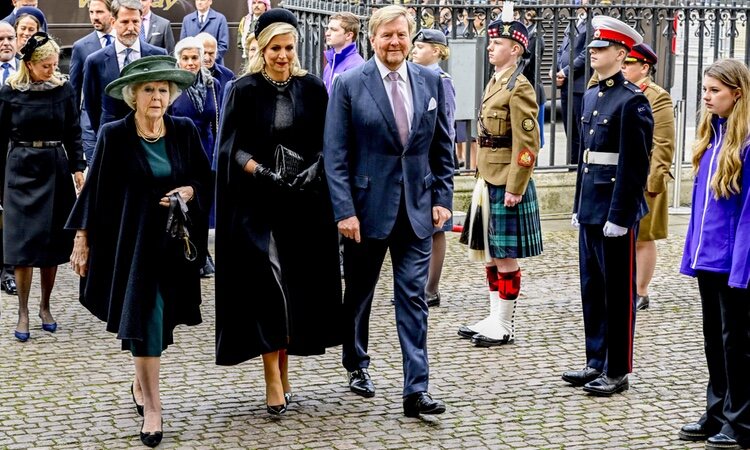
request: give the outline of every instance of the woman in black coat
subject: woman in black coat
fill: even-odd
[[[78,113],[74,90],[56,71],[60,47],[44,33],[37,33],[27,40],[27,44],[20,50],[23,55],[16,73],[8,77],[7,84],[0,89],[0,153],[0,190],[5,198],[0,200],[5,210],[3,215],[4,263],[15,267],[19,303],[18,320],[14,336],[23,343],[30,338],[28,303],[34,266],[40,268],[40,282],[41,292],[39,312],[43,330],[55,333],[57,326],[50,309],[50,299],[57,273],[57,265],[67,262],[72,246],[72,233],[64,229],[65,220],[75,200],[75,190],[82,187],[84,163]]]
[[[176,59],[166,56],[149,56],[130,63],[106,89],[108,95],[125,100],[135,111],[123,119],[107,124],[101,129],[89,175],[66,225],[76,231],[73,253],[70,258],[72,267],[83,278],[81,303],[98,318],[106,322],[106,329],[122,340],[122,349],[130,351],[134,357],[135,377],[131,391],[138,413],[144,416],[140,437],[144,444],[153,447],[161,441],[162,435],[159,375],[161,353],[173,342],[173,330],[178,324],[196,325],[201,322],[200,308],[201,294],[197,249],[205,248],[207,236],[207,214],[213,194],[209,162],[202,148],[197,130],[190,119],[165,115],[168,106],[195,77],[189,72],[175,68]],[[187,206],[189,219],[187,226],[192,244],[167,234],[168,213],[173,210],[169,196],[176,193]]]
[[[287,355],[310,355],[323,353],[327,347],[339,344],[341,297],[337,231],[322,170],[322,145],[327,96],[323,83],[300,68],[295,52],[297,40],[296,17],[285,9],[275,9],[261,15],[256,31],[260,50],[249,63],[248,72],[233,83],[227,99],[219,139],[216,208],[216,353],[217,365],[233,365],[263,355],[267,411],[277,415],[285,412],[291,393]],[[275,151],[280,144],[303,157],[301,168],[305,170],[295,178],[282,178],[275,169]]]

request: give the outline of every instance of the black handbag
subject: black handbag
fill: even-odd
[[[283,180],[289,183],[293,182],[297,175],[303,171],[304,160],[299,154],[290,149],[278,144],[275,150],[275,171]]]
[[[174,239],[180,240],[184,242],[184,248],[183,253],[186,260],[190,262],[195,261],[197,254],[196,246],[190,240],[189,232],[187,226],[189,222],[188,209],[187,205],[180,195],[175,192],[169,196],[169,207],[166,230],[167,234]]]

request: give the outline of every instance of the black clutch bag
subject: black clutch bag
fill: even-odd
[[[291,183],[295,179],[297,175],[303,171],[304,160],[299,154],[290,149],[279,144],[276,148],[275,153],[275,171],[284,181]]]

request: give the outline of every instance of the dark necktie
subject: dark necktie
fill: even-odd
[[[205,15],[199,15],[199,25],[202,27],[205,21]]]
[[[131,58],[132,48],[127,48],[125,54],[125,56],[123,62],[123,68],[127,66],[128,64],[132,62]]]
[[[2,85],[4,85],[6,81],[10,74],[10,70],[11,66],[9,63],[5,62],[1,66],[3,70],[2,77]]]
[[[106,42],[105,41],[105,46],[108,46],[112,44],[112,37],[110,34],[106,34],[103,36]]]
[[[392,106],[400,139],[403,146],[406,146],[408,139],[409,131],[407,114],[404,99],[398,88],[398,82],[399,76],[397,72],[390,72],[388,75],[390,82],[391,96]]]
[[[140,37],[145,40],[146,39],[145,30],[146,26],[146,22],[144,20],[141,25],[140,32]]]

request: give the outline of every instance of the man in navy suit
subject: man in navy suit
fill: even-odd
[[[78,40],[73,45],[69,73],[71,85],[74,87],[79,105],[82,104],[83,72],[85,60],[88,56],[114,42],[114,37],[111,33],[112,29],[111,0],[90,0],[89,5],[89,15],[94,31]],[[85,108],[82,105],[80,119],[83,147],[87,162],[91,162],[96,142],[96,136]]]
[[[171,28],[171,22],[167,19],[157,15],[152,12],[151,8],[153,0],[140,0],[142,5],[142,27],[141,38],[151,45],[164,48],[168,54],[172,54],[174,50],[175,44],[174,35]]]
[[[439,228],[451,217],[453,158],[442,83],[436,72],[405,61],[416,26],[414,20],[404,7],[393,5],[377,9],[369,20],[369,36],[376,55],[365,63],[342,74],[335,80],[328,105],[324,138],[324,162],[338,229],[344,237],[344,274],[346,286],[344,305],[347,317],[343,349],[343,364],[349,373],[349,389],[360,396],[371,397],[376,393],[368,371],[370,358],[367,353],[369,318],[374,292],[386,251],[390,250],[394,276],[394,294],[397,328],[402,352],[404,376],[403,400],[404,414],[408,417],[445,412],[445,404],[428,395],[429,369],[427,351],[427,326],[428,310],[424,296],[431,249],[431,237],[435,227]]]
[[[571,160],[569,164],[578,164],[580,138],[579,133],[583,94],[586,90],[587,80],[585,76],[585,68],[588,55],[586,47],[587,39],[586,9],[579,8],[577,21],[573,31],[570,26],[566,29],[562,43],[557,51],[552,70],[556,72],[552,77],[555,81],[557,87],[561,89],[561,102],[563,121],[568,139],[572,141]],[[567,113],[569,101],[572,103],[572,115],[569,120]],[[586,5],[588,0],[578,0],[576,3]],[[571,83],[573,92],[570,99],[569,87]],[[571,51],[573,56],[573,61],[570,65]]]
[[[222,14],[210,8],[212,4],[212,0],[195,0],[196,12],[186,15],[183,19],[180,39],[191,36],[195,36],[203,32],[207,32],[216,38],[218,45],[217,63],[223,64],[223,57],[228,49],[229,39],[229,32],[226,17]]]
[[[166,50],[148,44],[139,39],[142,7],[139,0],[112,0],[112,16],[111,20],[116,36],[114,43],[95,52],[87,57],[84,64],[83,77],[83,100],[85,108],[89,116],[91,125],[95,133],[106,123],[125,117],[132,110],[121,100],[105,95],[104,90],[107,85],[119,77],[120,72],[124,66],[144,56],[159,55],[166,55]]]
[[[216,62],[217,52],[217,41],[211,34],[203,32],[205,33],[199,33],[196,37],[202,42],[204,47],[203,66],[208,69],[213,77],[217,79],[225,92],[227,92],[226,87],[229,81],[235,78],[235,74],[228,68]]]

